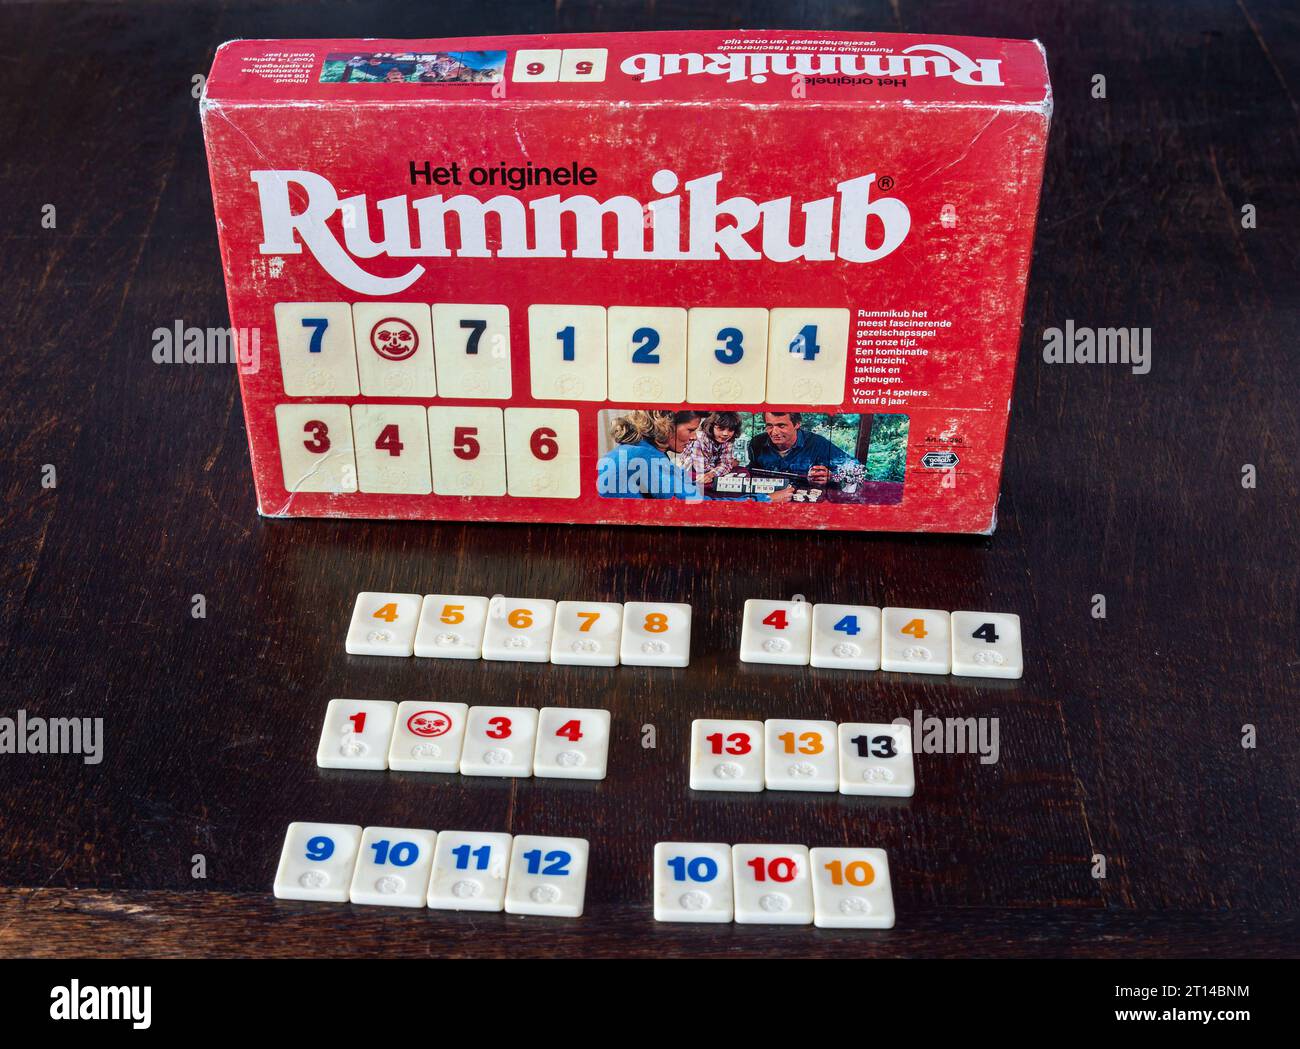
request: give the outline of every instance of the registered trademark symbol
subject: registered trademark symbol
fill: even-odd
[[[894,186],[894,179],[890,176],[881,176],[877,181],[877,187],[883,191],[891,190]]]

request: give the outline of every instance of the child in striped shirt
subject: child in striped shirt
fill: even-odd
[[[702,487],[712,485],[717,478],[733,472],[738,466],[734,448],[735,440],[740,433],[741,423],[739,414],[734,412],[712,412],[702,421],[694,439],[683,449],[681,465],[689,471],[694,481]]]

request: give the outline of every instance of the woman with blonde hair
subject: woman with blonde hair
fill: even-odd
[[[598,491],[602,496],[628,498],[703,498],[700,488],[677,462],[695,436],[702,414],[696,411],[632,410],[616,418],[611,425],[611,434],[616,446],[600,458],[598,465]]]

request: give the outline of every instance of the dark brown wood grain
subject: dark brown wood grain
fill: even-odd
[[[1175,953],[1188,958],[1245,958],[1294,953],[1300,921],[1222,914],[1051,909],[963,908],[956,918],[948,908],[914,910],[905,923],[890,931],[831,930],[769,926],[673,926],[646,922],[638,903],[605,907],[599,932],[589,929],[590,918],[564,919],[309,904],[279,901],[264,893],[133,892],[0,890],[0,957],[66,958],[71,955],[147,957],[279,958],[326,957],[442,958],[450,956],[500,959],[611,956],[670,958],[804,957],[813,958],[1015,958],[1030,953],[1065,958],[1160,958]]]
[[[1300,22],[1284,4],[902,4],[613,4],[569,1],[550,7],[517,3],[354,6],[57,4],[2,7],[0,334],[0,712],[105,718],[105,761],[0,754],[0,956],[37,955],[1056,956],[1295,955],[1300,918],[1296,616],[1297,232],[1300,227]],[[234,370],[152,363],[154,327],[228,323],[192,79],[227,37],[410,35],[701,27],[794,26],[1041,37],[1050,57],[1056,104],[996,536],[987,538],[539,526],[260,520],[256,515]],[[269,891],[286,823],[296,819],[587,836],[593,845],[586,917],[573,922],[278,903]],[[344,655],[342,640],[353,597],[361,589],[691,602],[696,620],[692,666],[672,671],[369,659]],[[323,709],[332,696],[609,707],[614,716],[609,779],[600,784],[318,770],[312,757]],[[686,750],[692,717],[883,719],[922,714],[999,718],[1001,760],[922,754],[914,799],[699,794],[687,790]],[[864,844],[889,849],[899,926],[889,933],[655,925],[650,914],[650,851],[659,839]],[[818,600],[1018,611],[1025,626],[1027,673],[1020,683],[740,665],[736,653],[743,599],[796,594]],[[1072,317],[1078,324],[1152,327],[1153,370],[1043,364],[1040,333]],[[1242,229],[1240,207],[1255,204],[1258,228]],[[57,467],[57,488],[41,488],[42,465]],[[1106,100],[1090,97],[1094,74],[1107,77]],[[58,228],[42,229],[41,207],[53,203]],[[195,593],[206,595],[207,618],[189,615]],[[1258,469],[1256,488],[1241,487],[1243,464]],[[1242,749],[1243,725],[1254,725],[1259,745]],[[657,747],[642,747],[642,725],[656,727]]]

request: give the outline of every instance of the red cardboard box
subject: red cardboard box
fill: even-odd
[[[986,532],[992,531],[1051,105],[1045,57],[1037,42],[882,34],[723,31],[445,40],[234,41],[220,47],[200,103],[260,512],[269,515]]]

